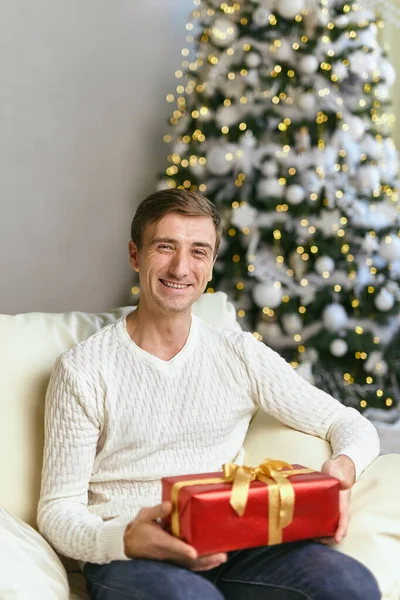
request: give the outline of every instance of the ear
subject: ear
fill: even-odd
[[[130,264],[133,270],[134,270],[139,273],[139,252],[137,247],[133,241],[129,241],[129,254]]]

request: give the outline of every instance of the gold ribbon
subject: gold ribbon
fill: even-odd
[[[245,513],[251,481],[260,480],[269,487],[268,500],[268,545],[274,545],[282,542],[282,530],[293,521],[295,494],[294,489],[291,483],[287,478],[293,475],[311,473],[313,469],[294,469],[292,465],[283,461],[265,459],[258,467],[240,466],[234,463],[224,463],[223,468],[223,477],[188,480],[175,482],[171,490],[171,500],[173,507],[171,518],[171,528],[174,535],[179,537],[179,522],[178,501],[179,491],[184,487],[192,485],[204,485],[218,483],[232,483],[232,489],[230,503],[235,512],[241,517]]]

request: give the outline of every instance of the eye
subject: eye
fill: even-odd
[[[200,256],[207,256],[207,254],[204,250],[198,249],[194,249],[194,251],[193,251],[195,255]]]
[[[163,250],[168,250],[166,251],[173,250],[173,247],[171,245],[167,244],[159,244],[158,247],[158,249]]]

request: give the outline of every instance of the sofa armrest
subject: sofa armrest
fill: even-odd
[[[384,600],[399,600],[400,596],[400,484],[399,480],[400,466],[400,454],[392,454],[378,457],[361,475],[352,489],[352,496],[350,513],[351,517],[348,534],[337,547],[337,549],[357,559],[369,568],[375,576],[382,592]]]
[[[331,458],[332,452],[330,444],[323,439],[303,433],[285,425],[263,411],[259,410],[251,422],[244,445],[245,453],[245,463],[252,466],[259,464],[265,457],[286,461],[292,463],[298,463],[313,469],[319,470],[325,461]]]
[[[376,578],[383,595],[383,600],[400,600],[400,454],[392,454],[378,457],[360,476],[353,488],[350,511],[351,517],[348,533],[341,543],[333,547],[355,558],[368,567]],[[292,463],[298,463],[319,470],[325,460],[331,457],[331,448],[329,443],[321,439],[293,430],[262,411],[258,412],[251,422],[245,442],[245,464],[253,466],[258,464],[266,457],[283,460]]]

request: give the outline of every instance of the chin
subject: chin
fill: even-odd
[[[191,300],[183,299],[180,302],[177,298],[175,301],[165,302],[160,302],[160,306],[165,312],[176,313],[182,313],[188,311],[194,303],[195,299]]]

